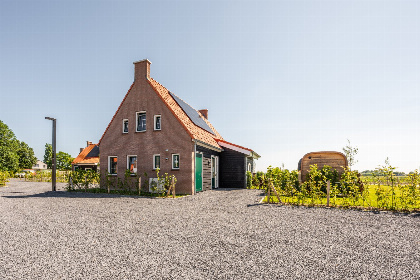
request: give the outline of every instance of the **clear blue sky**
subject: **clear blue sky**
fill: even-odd
[[[298,160],[307,152],[326,150],[340,151],[348,139],[359,148],[357,170],[374,169],[389,156],[391,164],[406,172],[420,167],[420,121],[420,2],[415,1],[163,1],[14,1],[0,0],[0,118],[14,131],[18,138],[33,147],[38,158],[42,159],[45,143],[51,141],[51,122],[43,118],[48,115],[58,119],[58,149],[76,156],[88,139],[97,143],[132,82],[134,69],[132,62],[146,58],[151,61],[151,76],[196,108],[209,108],[209,119],[226,140],[253,149],[262,156],[258,163],[258,169],[263,170],[270,165],[296,169]]]

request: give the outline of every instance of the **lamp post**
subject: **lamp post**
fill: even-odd
[[[52,131],[52,191],[56,191],[56,119],[54,118],[49,117],[45,117],[45,119],[54,121],[53,122]]]

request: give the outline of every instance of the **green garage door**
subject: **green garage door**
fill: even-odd
[[[196,192],[198,192],[202,191],[202,154],[196,153],[195,168],[195,184]]]

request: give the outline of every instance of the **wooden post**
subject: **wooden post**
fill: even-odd
[[[274,186],[272,182],[271,184],[271,189],[272,187],[273,191],[278,199],[278,202],[281,203],[282,203],[282,202],[279,195],[278,195],[277,191]]]
[[[87,190],[87,184],[88,186],[87,181],[87,175],[85,175],[85,193]]]
[[[330,181],[327,181],[327,207],[329,207],[330,201]]]
[[[69,179],[70,181],[70,185],[72,191],[73,189],[73,181],[71,175]]]
[[[168,198],[169,197],[173,184],[172,186],[172,181],[167,191],[167,193],[166,197]]]
[[[270,203],[271,193],[271,180],[268,185],[268,193],[267,191],[268,195],[267,202],[269,204]]]
[[[176,183],[175,185],[175,180],[174,179],[176,178],[172,177],[173,189],[172,190],[173,198],[177,197],[176,196],[175,187]]]
[[[166,197],[168,198],[172,190],[172,197],[175,198],[175,184],[174,177],[171,178],[171,183],[169,189],[168,189]]]
[[[138,187],[139,197],[141,194],[141,177],[139,177],[138,182]]]

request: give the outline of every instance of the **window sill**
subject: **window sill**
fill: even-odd
[[[147,130],[142,130],[144,131],[134,131],[137,133],[147,132],[145,131]]]
[[[155,129],[152,131],[161,131],[161,129]]]

